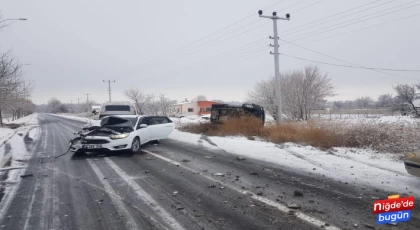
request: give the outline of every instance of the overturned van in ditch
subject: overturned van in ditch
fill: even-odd
[[[258,105],[254,104],[244,103],[246,104],[213,104],[211,109],[211,113],[210,120],[213,123],[222,123],[227,122],[229,118],[247,116],[254,116],[258,118],[262,121],[262,124],[266,123],[265,122],[265,113],[264,108]]]

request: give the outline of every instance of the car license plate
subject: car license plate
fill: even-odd
[[[102,148],[102,145],[98,144],[94,144],[96,145],[82,145],[82,148],[85,149],[95,149]]]

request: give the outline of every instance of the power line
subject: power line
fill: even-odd
[[[323,20],[329,18],[351,11],[374,3],[377,2],[381,1],[382,0],[377,0],[370,3],[361,5],[357,7],[334,14],[317,20],[311,22],[288,30],[280,32],[280,33],[284,33],[298,29],[302,27],[304,27]]]
[[[328,23],[334,21],[357,14],[376,8],[383,5],[388,4],[397,0],[390,0],[390,1],[377,5],[374,6],[366,9],[349,14],[345,15],[342,16],[331,20],[325,21],[322,22],[314,25],[312,25],[310,29],[311,29],[318,26],[323,25],[326,23]],[[282,34],[282,36],[287,36],[293,34],[298,33],[302,31],[308,30],[309,28],[305,29],[304,29],[292,32]],[[355,19],[352,19],[348,21],[337,24],[336,25],[342,24],[347,22],[359,19],[359,18]],[[369,16],[368,14],[367,16]],[[366,17],[365,15],[364,17]]]
[[[291,40],[296,40],[294,41],[300,40],[320,34],[328,32],[334,30],[339,29],[350,26],[356,24],[373,19],[387,15],[403,10],[414,7],[420,5],[420,4],[417,4],[393,11],[383,14],[369,18],[363,20],[357,21],[353,23],[348,24],[338,27],[330,29],[327,28],[330,28],[343,23],[340,23],[329,27],[314,31],[301,35],[303,37],[299,37],[291,38]],[[405,5],[407,4],[401,4],[403,5],[398,5],[400,6]],[[347,22],[352,21],[355,19],[347,21]],[[323,31],[325,29],[327,29],[329,30]],[[308,36],[306,36],[308,34],[312,34]],[[317,31],[322,31],[320,32]]]
[[[323,1],[325,0],[321,0],[319,1],[304,7],[292,12],[291,14],[295,14],[296,13],[312,6],[318,4]]]
[[[405,19],[417,16],[419,16],[420,14],[414,14],[409,16],[396,19],[381,23],[365,27],[360,28],[346,32],[330,36],[322,38],[322,39],[313,40],[307,43],[317,42],[315,41],[321,41],[326,39],[343,35],[358,31],[369,28],[379,26],[381,25],[390,23]]]
[[[139,70],[143,70],[145,67],[149,66],[166,57],[173,53],[174,53],[185,48],[202,41],[222,31],[224,31],[242,22],[247,19],[255,16],[255,13],[252,13],[229,25],[213,32],[190,43],[186,45],[180,47],[161,56],[146,62],[139,67],[132,68],[131,70],[128,70],[115,75],[115,76],[119,76],[123,73],[127,73],[133,71]],[[283,0],[266,7],[264,10],[268,9],[283,2],[287,0]]]
[[[279,39],[287,43],[300,48],[303,49],[308,50],[308,51],[316,53],[320,55],[325,56],[338,61],[361,67],[365,68],[367,68],[361,65],[350,62],[334,57],[330,55],[325,54],[318,51],[313,50],[291,42],[281,39]],[[381,71],[376,69],[372,69],[372,71],[374,71],[385,74],[390,75],[397,77],[401,77],[401,76],[390,73],[384,72]]]
[[[337,64],[324,62],[298,57],[282,53],[280,54],[283,56],[284,56],[292,58],[310,62],[327,65],[341,67],[359,69],[376,70],[395,71],[405,71],[416,72],[420,72],[420,70],[410,70],[392,69],[380,68],[368,67],[356,66]],[[401,77],[402,77],[414,80],[420,81],[420,79],[418,79],[402,76],[398,76]]]
[[[187,53],[188,53],[187,56],[193,53],[198,50],[207,48],[221,43],[230,39],[251,31],[253,30],[262,27],[260,26],[266,23],[263,23],[251,28],[251,29],[244,31],[243,32],[229,37],[225,39],[220,41],[216,41],[216,43],[214,43],[202,48],[200,47],[211,42],[213,42],[213,40],[211,40],[196,47],[193,47],[192,49],[179,53],[179,55],[181,55]],[[229,33],[237,31],[250,25],[260,21],[261,20],[257,20],[252,22]],[[217,39],[229,34],[224,34],[223,35],[216,38]]]
[[[155,78],[159,76],[165,76],[171,73],[183,71],[196,67],[200,64],[204,62],[209,63],[213,62],[211,61],[213,60],[219,56],[220,55],[217,55],[210,58],[207,58],[205,59],[191,64],[174,70],[170,70],[163,73],[157,74],[150,77],[151,78]],[[251,52],[247,52],[244,54],[238,55],[240,56],[227,57],[220,59],[213,63],[221,63],[234,60],[237,59],[254,54],[255,53],[260,52],[265,49],[268,49],[269,47],[268,48],[265,44],[262,50],[259,46],[257,50],[252,50]]]

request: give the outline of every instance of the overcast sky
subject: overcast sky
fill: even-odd
[[[273,41],[267,38],[273,33],[272,20],[258,18],[257,11],[262,8],[267,15],[277,10],[279,16],[291,13],[291,21],[278,21],[280,38],[302,46],[360,66],[383,68],[408,69],[420,69],[420,15],[404,19],[398,19],[420,14],[420,0],[322,0],[214,0],[210,1],[188,0],[160,0],[146,1],[74,0],[70,1],[42,0],[0,0],[0,9],[4,19],[24,17],[28,21],[17,21],[0,32],[0,52],[11,51],[24,65],[26,78],[34,81],[36,85],[33,92],[33,101],[38,104],[44,103],[53,96],[65,102],[86,100],[84,93],[91,93],[91,98],[98,102],[105,102],[108,98],[107,85],[102,80],[117,80],[112,85],[112,100],[126,100],[122,91],[131,87],[139,88],[147,93],[165,93],[168,97],[180,101],[186,98],[190,99],[199,94],[206,95],[209,99],[234,100],[240,101],[245,99],[246,91],[252,89],[255,83],[274,74],[273,56],[269,54],[270,48],[264,46]],[[320,69],[332,78],[337,94],[332,100],[353,99],[362,96],[370,96],[374,98],[383,93],[393,93],[392,85],[399,83],[420,83],[420,72],[388,72],[397,76],[364,69],[355,69],[319,64]],[[280,52],[298,57],[317,61],[345,65],[349,64],[284,43],[280,48]],[[280,56],[280,71],[302,68],[311,62]],[[345,13],[339,13],[363,5],[367,5]],[[318,20],[334,14],[338,15],[322,20]]]

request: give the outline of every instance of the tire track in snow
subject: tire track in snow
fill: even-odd
[[[109,158],[105,158],[105,162],[128,184],[136,193],[137,197],[145,202],[162,220],[166,225],[171,227],[171,229],[177,230],[181,230],[185,229],[175,218],[162,207],[144,190],[127,174],[118,166],[111,160]]]

